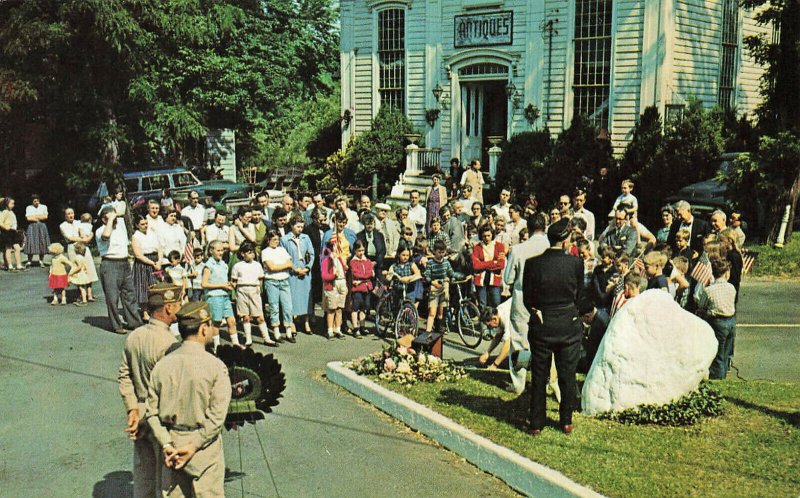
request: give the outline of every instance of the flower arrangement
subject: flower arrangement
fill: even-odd
[[[358,358],[344,365],[360,375],[377,375],[379,379],[404,385],[412,385],[418,382],[451,382],[467,376],[462,368],[458,367],[447,361],[433,355],[422,352],[418,353],[412,348],[401,345],[388,346],[380,352]]]

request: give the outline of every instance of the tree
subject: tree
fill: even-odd
[[[545,159],[551,154],[553,145],[550,132],[546,127],[544,130],[523,132],[514,135],[508,143],[502,146],[503,152],[498,163],[496,181],[497,186],[501,188],[509,188],[518,200],[522,198],[531,192],[537,192],[540,185],[537,179],[543,170]]]
[[[619,175],[623,178],[638,179],[641,172],[653,167],[654,161],[663,153],[663,145],[662,122],[657,107],[651,106],[646,108],[634,126],[632,139],[627,146],[620,161]]]
[[[413,125],[403,113],[391,107],[382,107],[374,118],[370,130],[359,135],[347,149],[346,170],[346,177],[354,180],[356,184],[367,185],[372,183],[372,175],[378,173],[378,189],[379,195],[386,195],[405,167],[405,142],[404,135],[414,132]]]

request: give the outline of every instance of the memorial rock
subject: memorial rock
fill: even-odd
[[[711,327],[703,320],[684,310],[664,291],[654,289],[643,293],[625,304],[614,316],[601,343],[582,390],[582,408],[584,414],[593,415],[610,411],[619,411],[642,404],[664,404],[677,399],[695,389],[706,376],[717,351],[717,341]]]

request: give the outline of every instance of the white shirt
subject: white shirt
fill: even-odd
[[[116,200],[111,203],[118,217],[121,217],[125,215],[127,206],[125,201],[123,200]]]
[[[192,207],[191,204],[186,206],[182,208],[181,212],[181,216],[187,217],[191,220],[194,230],[200,230],[205,224],[205,208],[198,203],[196,207]]]
[[[513,247],[509,254],[503,276],[504,284],[512,286],[512,302],[510,314],[510,320],[527,347],[528,323],[530,315],[524,304],[523,297],[522,278],[526,261],[543,253],[550,245],[546,235],[542,233],[534,233],[528,240]]]
[[[457,200],[461,203],[462,207],[462,212],[465,213],[471,213],[471,208],[474,202],[476,202],[475,200],[470,197],[468,198],[459,197]]]
[[[124,221],[121,220],[116,222],[116,226],[112,230],[109,239],[103,239],[102,234],[105,229],[105,225],[100,227],[95,231],[95,236],[100,257],[104,257],[112,259],[128,259],[128,247],[129,243],[128,239],[127,230]]]
[[[509,212],[510,204],[507,203],[505,206],[502,206],[498,203],[491,207],[497,214],[497,218],[503,218],[506,222],[510,221],[510,214]]]
[[[208,244],[214,241],[220,241],[227,244],[229,240],[229,227],[224,224],[221,228],[215,224],[206,226],[206,240]]]
[[[83,238],[87,236],[93,236],[93,227],[91,223],[83,222],[79,222],[75,224],[77,224],[80,237]]]
[[[30,216],[37,216],[48,215],[48,210],[46,205],[40,204],[36,208],[32,205],[27,206],[25,213],[26,219]]]
[[[287,251],[281,245],[276,248],[268,247],[262,250],[261,257],[262,262],[270,261],[270,263],[276,265],[285,264],[291,261],[291,257]],[[284,280],[289,278],[289,272],[286,270],[275,272],[270,272],[265,265],[264,268],[265,269],[264,276],[266,280]]]
[[[260,285],[260,279],[264,277],[264,270],[261,264],[260,264],[254,260],[249,262],[245,261],[238,261],[233,267],[231,275],[231,279],[241,285]]]
[[[183,228],[177,223],[170,225],[166,222],[157,229],[156,233],[163,256],[166,259],[168,255],[171,251],[175,250],[182,254],[187,241]]]
[[[594,240],[595,234],[595,218],[594,214],[584,208],[582,208],[573,212],[573,217],[580,217],[586,221],[586,229],[584,232],[584,236],[589,240]]]
[[[527,222],[524,218],[520,218],[518,222],[509,221],[506,226],[506,231],[510,236],[510,242],[513,246],[520,243],[520,234],[521,230],[527,228]]]
[[[162,226],[166,224],[166,223],[162,217],[157,215],[154,219],[149,214],[144,217],[148,222],[147,233],[156,233]]]
[[[409,206],[409,213],[408,218],[416,225],[425,225],[427,214],[427,210],[420,204],[416,205],[418,206],[412,207]]]
[[[79,223],[76,219],[72,222],[65,221],[60,224],[59,228],[62,235],[70,244],[75,243],[80,238],[79,231]]]
[[[142,254],[150,254],[157,253],[159,248],[159,242],[158,238],[154,232],[142,233],[141,231],[137,230],[131,239],[136,241]]]

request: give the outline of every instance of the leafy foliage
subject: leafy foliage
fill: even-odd
[[[379,195],[384,195],[390,191],[391,187],[403,170],[405,158],[404,135],[414,132],[412,124],[403,113],[391,107],[382,107],[374,118],[370,130],[359,135],[348,148],[345,173],[347,178],[358,184],[371,184],[373,172],[378,174],[378,189]]]
[[[553,145],[549,130],[546,128],[540,131],[532,131],[515,134],[508,143],[502,147],[503,151],[499,161],[496,179],[497,185],[502,188],[508,187],[521,194],[537,190],[540,185],[537,180],[544,168],[544,161],[552,153]]]
[[[723,400],[721,395],[710,387],[710,383],[703,381],[697,389],[673,402],[661,405],[645,404],[618,412],[611,412],[598,417],[619,422],[623,424],[644,425],[683,426],[696,424],[704,417],[715,417],[723,414]]]

